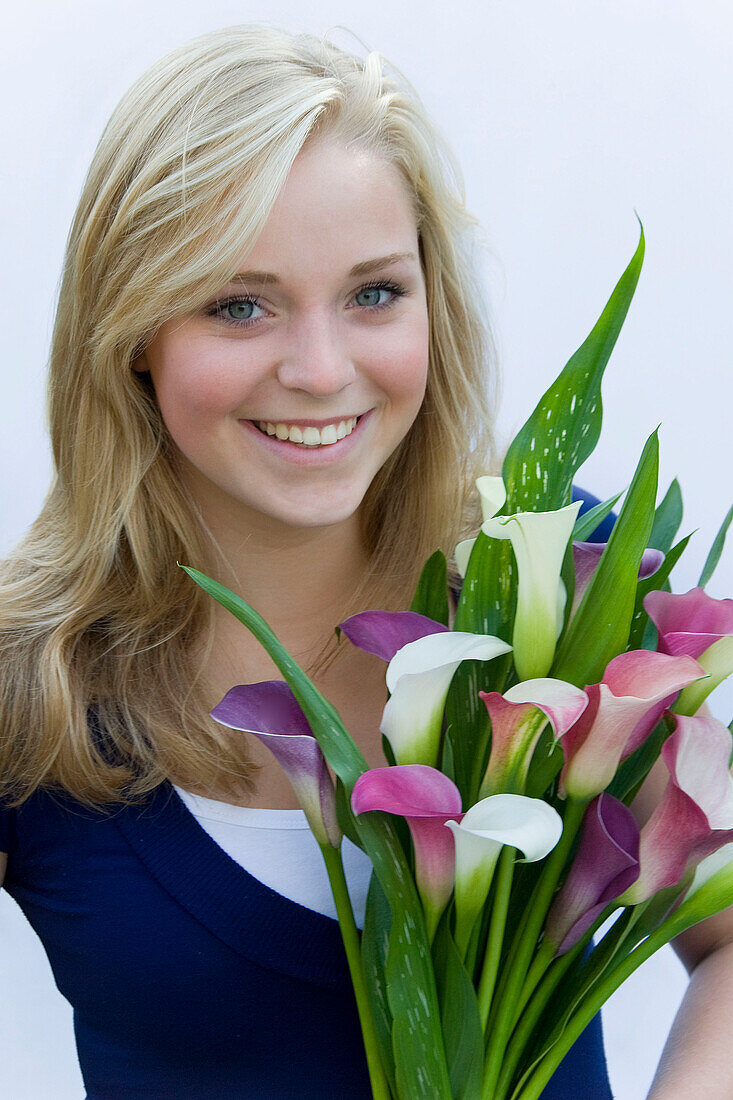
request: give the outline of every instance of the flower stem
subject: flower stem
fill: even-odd
[[[609,973],[591,989],[588,996],[568,1024],[559,1040],[541,1061],[520,1092],[516,1093],[514,1100],[538,1100],[547,1084],[562,1060],[606,1001],[627,978],[654,953],[668,942],[678,932],[669,928],[666,923],[641,943]]]
[[[382,1064],[362,966],[360,939],[345,878],[340,848],[335,848],[330,845],[320,845],[331,886],[355,996],[364,1044],[373,1100],[391,1100],[391,1091]]]
[[[495,885],[489,930],[478,992],[478,1000],[482,1031],[486,1028],[498,971],[510,898],[516,850],[508,846],[504,846],[500,855]]]
[[[516,1022],[517,1007],[528,970],[558,882],[563,870],[587,805],[586,801],[568,799],[563,824],[563,833],[557,845],[550,854],[528,905],[527,918],[520,927],[521,942],[512,943],[513,964],[510,975],[494,1014],[495,1025],[490,1031],[485,1063],[482,1090],[482,1100],[493,1100],[505,1049]]]

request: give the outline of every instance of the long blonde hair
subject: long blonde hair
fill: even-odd
[[[39,786],[62,788],[86,804],[137,800],[167,779],[229,794],[251,788],[255,769],[246,756],[246,738],[234,739],[208,717],[191,655],[194,645],[213,634],[213,604],[175,564],[181,560],[216,575],[216,555],[174,470],[172,445],[148,381],[131,370],[131,363],[167,319],[198,308],[230,279],[245,248],[253,246],[296,157],[310,136],[326,133],[381,153],[402,172],[413,197],[426,285],[431,340],[427,394],[414,426],[372,482],[363,504],[363,535],[372,565],[344,615],[370,607],[405,608],[424,561],[438,546],[448,553],[478,520],[469,514],[473,478],[493,464],[494,359],[482,291],[473,256],[475,219],[466,211],[460,172],[410,84],[376,52],[360,59],[327,41],[258,24],[227,28],[195,39],[154,64],[123,97],[102,134],[87,177],[68,240],[50,356],[48,411],[55,477],[39,517],[0,569],[0,798],[17,805]]]

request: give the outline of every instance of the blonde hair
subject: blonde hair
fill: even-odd
[[[255,769],[246,756],[246,738],[234,739],[208,717],[191,655],[195,644],[212,637],[214,605],[175,564],[180,560],[216,575],[216,553],[174,471],[173,448],[148,380],[130,366],[165,320],[199,307],[235,274],[239,257],[256,241],[296,156],[309,138],[323,133],[379,152],[401,171],[414,201],[429,310],[430,356],[426,398],[412,429],[373,480],[363,504],[363,536],[372,564],[345,614],[371,607],[406,608],[424,560],[439,546],[447,552],[479,522],[468,505],[474,477],[493,464],[493,353],[473,250],[474,218],[466,211],[460,172],[410,84],[376,52],[361,59],[324,40],[259,24],[227,28],[195,39],[154,64],[123,97],[102,134],[83,188],[67,247],[51,349],[48,410],[55,474],[40,515],[0,571],[0,797],[16,805],[40,786],[61,788],[87,804],[137,800],[167,779],[229,794],[251,788]]]

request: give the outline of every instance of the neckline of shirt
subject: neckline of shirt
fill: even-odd
[[[199,819],[219,822],[234,826],[247,828],[295,830],[308,830],[309,826],[304,811],[300,809],[282,809],[245,807],[207,798],[173,785],[173,788],[193,815]]]

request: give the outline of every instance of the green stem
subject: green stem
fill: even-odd
[[[363,1038],[372,1092],[373,1100],[391,1100],[391,1092],[382,1064],[362,966],[360,937],[355,921],[344,873],[340,848],[335,848],[329,845],[320,845],[330,882],[353,986]]]
[[[544,1089],[560,1063],[596,1014],[625,980],[654,953],[683,931],[706,916],[711,915],[710,910],[694,913],[694,907],[687,907],[683,905],[633,950],[591,987],[586,998],[568,1023],[559,1039],[543,1058],[522,1089],[515,1093],[513,1100],[539,1100]]]
[[[509,1090],[517,1066],[550,999],[568,970],[584,952],[593,935],[613,910],[613,902],[598,917],[575,946],[550,962],[532,992],[521,1014],[504,1056],[495,1100],[504,1100]],[[589,984],[599,976],[595,971],[589,975],[584,970],[579,977],[582,986],[584,978],[588,978]],[[593,961],[601,948],[597,947],[591,957]],[[530,971],[530,976],[540,955],[539,952]],[[523,998],[529,982],[529,975],[523,993]],[[609,934],[601,941],[604,946]]]
[[[513,847],[504,846],[500,856],[491,911],[491,919],[479,986],[478,1001],[482,1030],[485,1032],[498,971],[510,898],[516,851]]]
[[[515,1009],[515,1016],[519,1018],[529,1000],[556,955],[556,945],[547,940],[543,939],[535,955],[523,985],[520,996]]]
[[[527,919],[520,928],[521,942],[517,943],[517,937],[512,945],[513,965],[501,998],[494,1012],[495,1027],[491,1028],[485,1062],[481,1100],[493,1100],[505,1050],[516,1021],[516,1010],[528,970],[555,891],[586,808],[587,802],[569,798],[566,807],[561,838],[549,856],[529,903]]]

